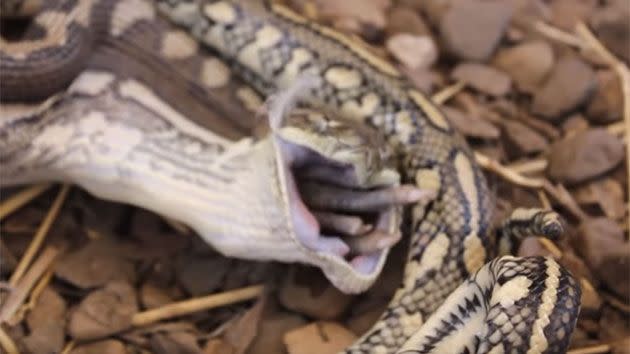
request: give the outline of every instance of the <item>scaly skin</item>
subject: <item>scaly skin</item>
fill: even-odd
[[[492,207],[485,180],[464,140],[452,128],[438,109],[387,63],[371,54],[359,44],[338,33],[304,19],[283,7],[265,2],[233,1],[160,0],[156,2],[161,12],[186,29],[202,43],[215,49],[238,75],[264,95],[291,87],[301,77],[308,75],[318,80],[305,101],[310,105],[362,126],[369,126],[380,134],[385,142],[396,150],[399,167],[406,179],[422,189],[433,189],[438,196],[429,206],[414,206],[411,215],[411,242],[403,283],[378,323],[346,352],[351,353],[393,353],[398,351],[420,353],[463,352],[482,352],[555,353],[565,351],[577,314],[579,289],[570,275],[553,261],[540,258],[518,259],[506,257],[487,263],[496,256],[490,223]],[[114,42],[125,34],[116,34],[118,23],[112,20],[110,31]],[[114,5],[98,7],[101,11],[116,9]],[[118,5],[117,0],[95,2]],[[108,16],[125,16],[113,10]],[[147,5],[143,0],[125,0],[130,4],[134,1]],[[146,207],[156,207],[145,200]],[[507,326],[505,316],[512,322]],[[14,64],[20,66],[19,57]]]

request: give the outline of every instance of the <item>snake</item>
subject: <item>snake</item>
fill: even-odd
[[[186,223],[223,254],[243,258],[308,263],[319,267],[333,284],[349,294],[364,291],[375,282],[389,250],[357,255],[350,262],[338,253],[339,240],[323,237],[309,222],[309,212],[300,199],[290,165],[308,156],[348,175],[348,184],[363,188],[405,182],[435,193],[435,198],[406,208],[392,207],[378,216],[384,230],[403,232],[409,240],[403,279],[380,319],[343,353],[565,353],[579,313],[581,290],[574,277],[552,257],[512,257],[520,241],[529,235],[557,239],[562,233],[561,217],[551,210],[517,208],[498,230],[492,224],[493,201],[484,176],[464,138],[449,124],[437,105],[414,87],[390,62],[378,56],[358,40],[302,16],[276,1],[160,0],[14,0],[2,2],[2,18],[25,17],[31,19],[14,39],[0,39],[0,86],[3,109],[0,124],[0,150],[2,186],[49,180],[72,181],[99,197],[134,204]],[[298,94],[300,106],[292,111],[270,104],[285,121],[251,135],[260,122],[250,119],[271,98],[281,102]],[[308,85],[292,93],[307,77]],[[358,132],[373,131],[375,139]],[[386,146],[385,153],[370,145]]]

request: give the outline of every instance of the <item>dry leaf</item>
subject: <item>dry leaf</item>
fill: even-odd
[[[223,336],[224,340],[234,348],[233,354],[244,354],[256,336],[258,332],[259,323],[261,319],[262,313],[266,303],[267,296],[263,294],[255,304],[236,321],[231,324],[226,330]]]
[[[292,267],[286,277],[278,295],[279,300],[283,306],[293,311],[300,313],[319,319],[332,319],[341,315],[348,307],[353,297],[340,291],[330,284],[323,276],[319,270],[302,267]]]
[[[135,291],[128,283],[120,282],[113,282],[108,284],[105,288],[92,292],[81,302],[76,310],[71,314],[68,327],[68,331],[71,336],[76,339],[83,340],[101,338],[126,329],[130,327],[132,317],[138,310]]]
[[[357,339],[356,335],[344,327],[334,322],[317,322],[291,331],[285,334],[284,340],[289,354],[335,354],[342,350],[351,344]]]

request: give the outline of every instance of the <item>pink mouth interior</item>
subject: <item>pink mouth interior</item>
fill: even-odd
[[[288,194],[291,206],[291,214],[292,220],[297,237],[305,247],[314,251],[335,255],[342,259],[346,260],[356,271],[362,274],[369,274],[374,271],[378,263],[380,251],[369,254],[351,254],[349,246],[339,237],[333,236],[324,236],[321,232],[321,227],[317,220],[302,200],[297,184],[294,169],[303,165],[316,154],[319,163],[325,158],[314,152],[303,147],[289,143],[281,142],[281,147],[285,156],[285,173],[286,177]],[[329,163],[335,163],[333,160]]]

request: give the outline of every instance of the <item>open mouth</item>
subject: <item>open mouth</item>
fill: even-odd
[[[335,256],[346,261],[359,274],[371,274],[377,267],[382,251],[396,244],[401,237],[394,213],[398,206],[431,198],[431,193],[408,185],[399,186],[387,185],[372,187],[361,186],[355,166],[326,157],[304,146],[292,143],[280,138],[278,142],[283,158],[291,216],[296,236],[303,246],[313,251]]]

